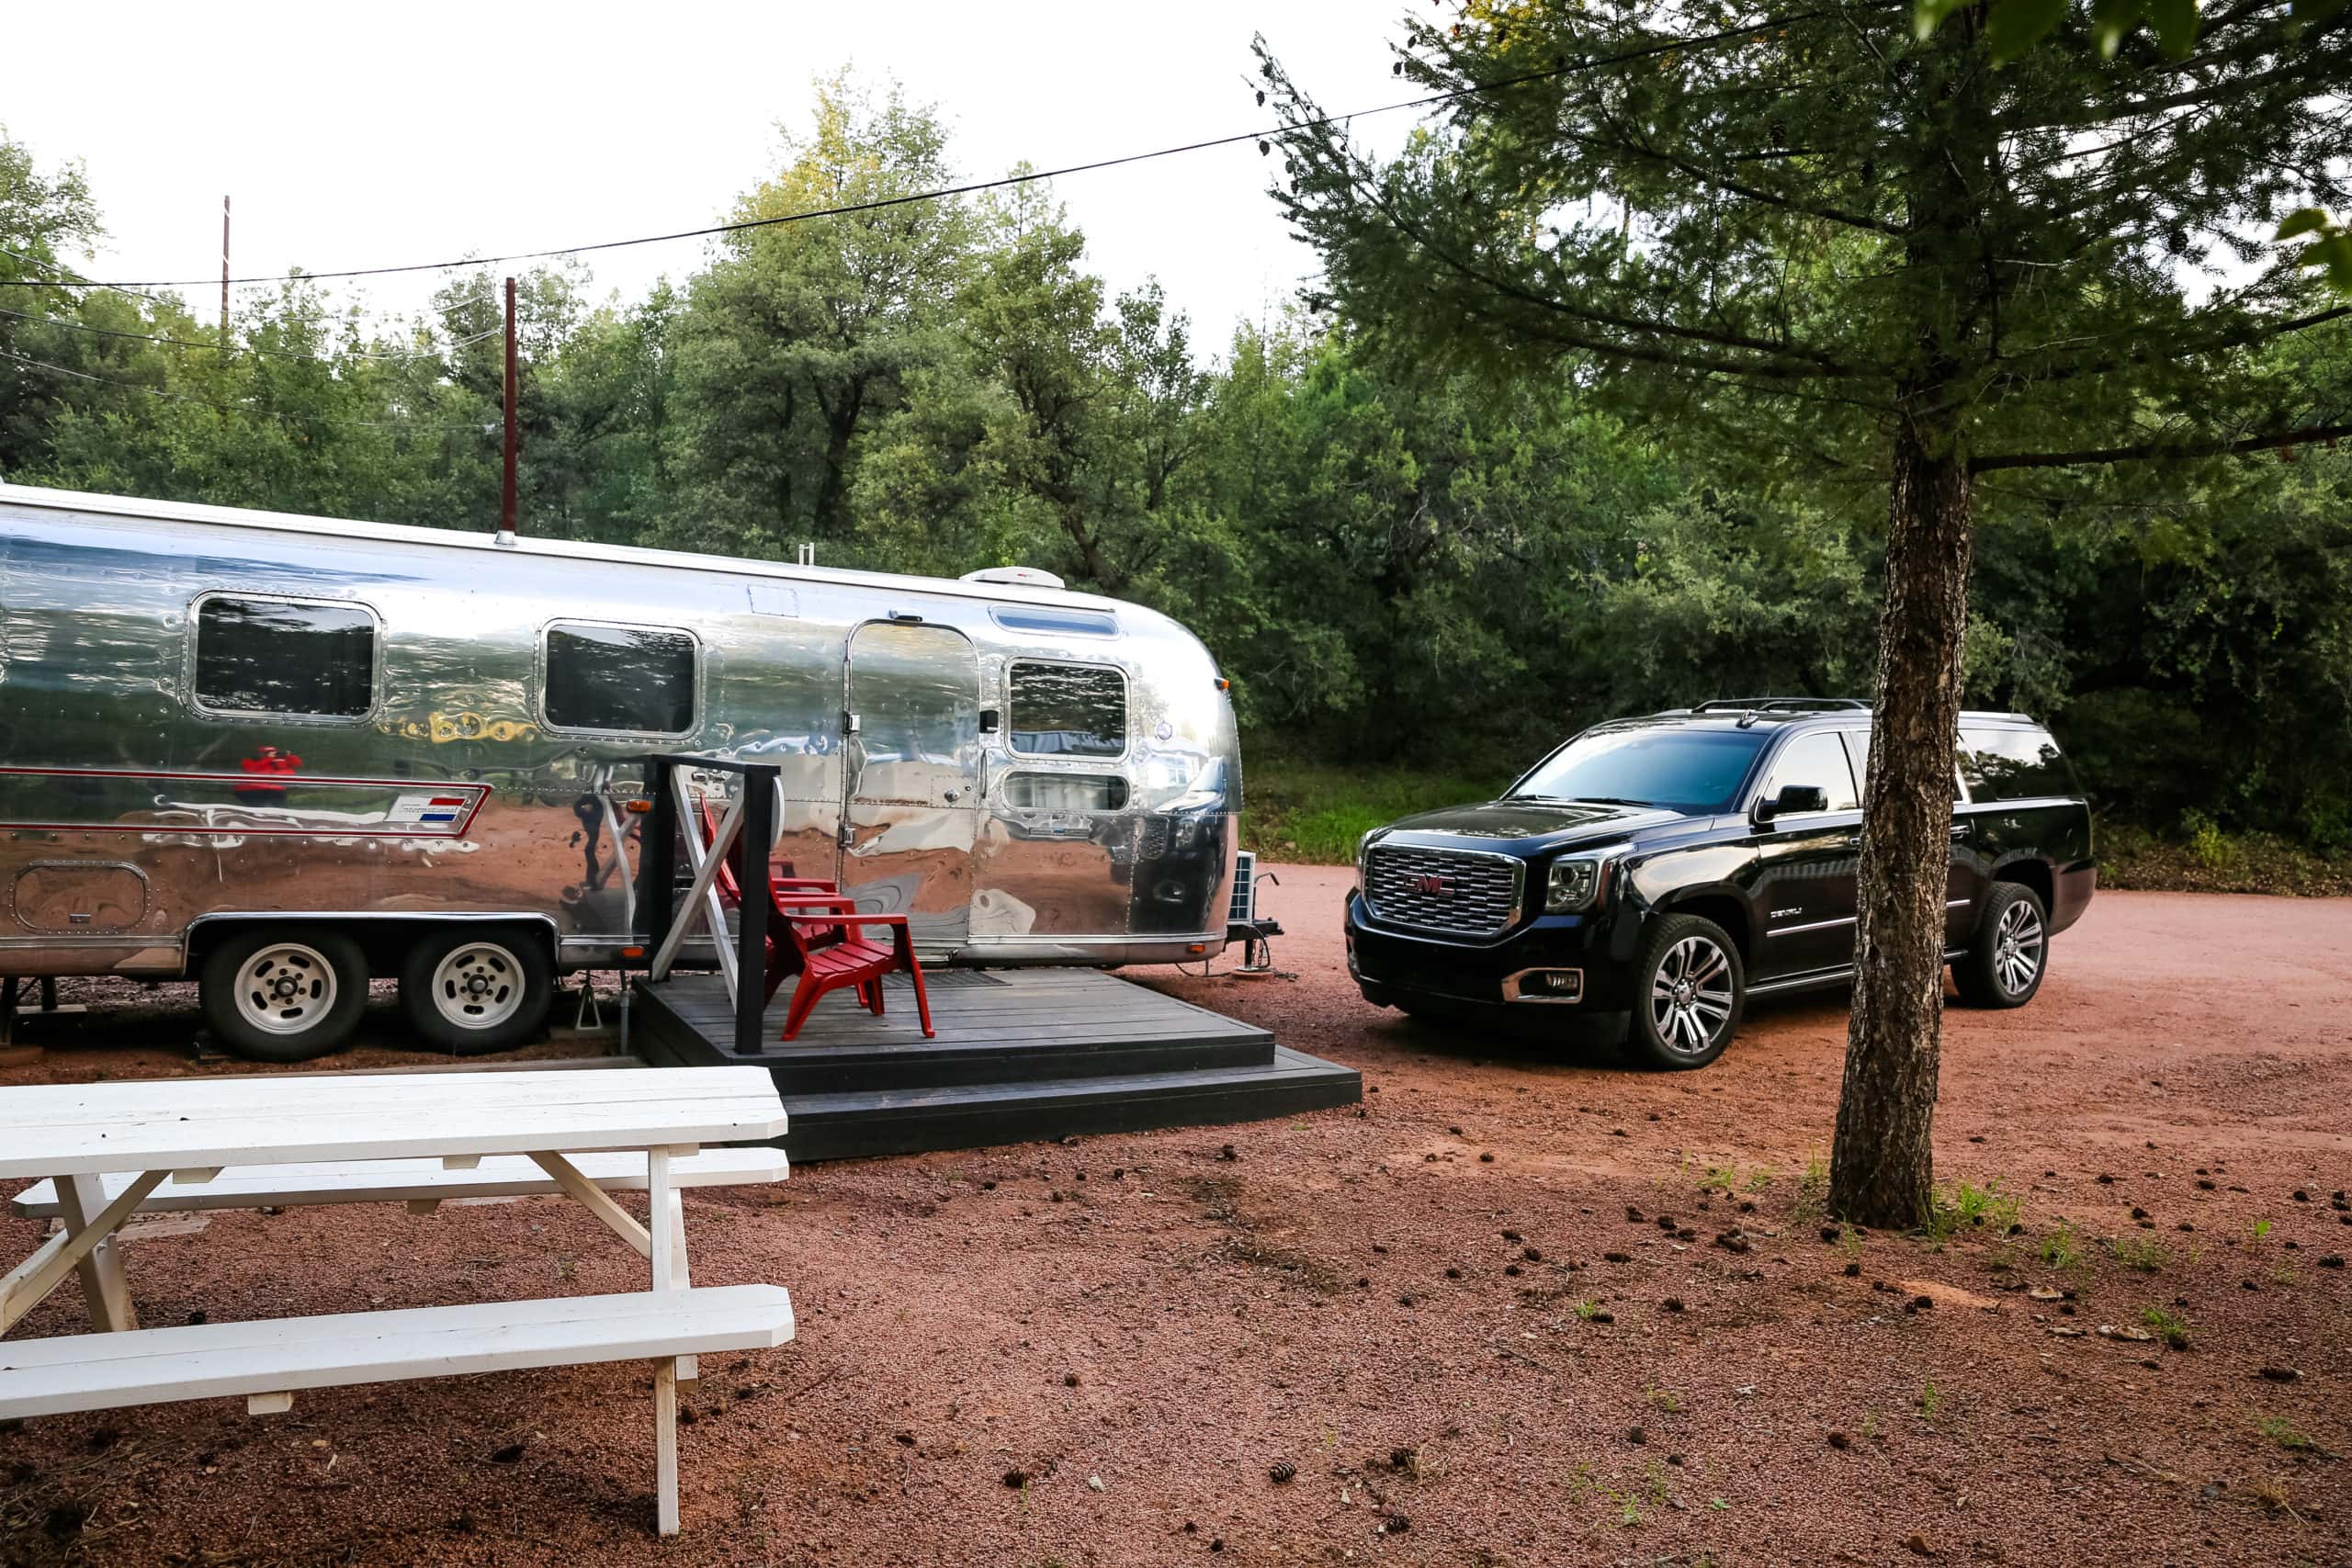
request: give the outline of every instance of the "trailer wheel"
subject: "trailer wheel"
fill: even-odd
[[[427,1042],[458,1055],[476,1055],[507,1049],[533,1036],[543,1024],[553,993],[552,965],[542,943],[510,930],[458,930],[423,937],[413,945],[402,968],[399,991],[411,1027]]]
[[[255,931],[232,935],[212,950],[200,975],[200,1004],[212,1032],[232,1050],[246,1058],[275,1063],[302,1062],[325,1055],[342,1044],[356,1024],[368,1000],[369,966],[357,942],[336,931],[295,928]]]

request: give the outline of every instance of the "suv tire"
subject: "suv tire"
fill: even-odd
[[[1983,904],[1976,931],[1964,955],[1951,964],[1955,987],[1962,999],[1972,1006],[1999,1009],[2020,1007],[2034,998],[2047,968],[2049,943],[2048,914],[2037,894],[2018,883],[1993,883]]]
[[[1628,1050],[1643,1065],[1664,1069],[1688,1069],[1704,1066],[1722,1054],[1737,1030],[1745,1002],[1744,967],[1736,943],[1721,927],[1699,916],[1669,915],[1657,921],[1644,944],[1635,967]]]
[[[356,1024],[368,998],[369,965],[357,942],[333,930],[283,927],[243,931],[229,936],[210,952],[200,973],[199,993],[202,1010],[214,1034],[232,1052],[250,1059],[284,1065],[315,1059],[341,1046]]]

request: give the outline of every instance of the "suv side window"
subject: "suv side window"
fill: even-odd
[[[1863,730],[1847,730],[1839,733],[1847,750],[1853,776],[1857,784],[1858,795],[1866,795],[1870,769],[1871,732]]]
[[[1960,734],[1959,765],[1973,800],[1996,801],[2069,795],[2076,793],[2071,773],[2050,735],[2038,729],[1966,729]]]
[[[1811,785],[1822,790],[1830,811],[1858,810],[1859,799],[1842,743],[1836,730],[1817,730],[1792,738],[1776,759],[1764,792],[1768,798],[1788,785]]]

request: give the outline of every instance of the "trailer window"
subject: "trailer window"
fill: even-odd
[[[374,615],[363,606],[214,595],[196,606],[194,691],[198,705],[212,711],[322,718],[356,718],[373,711],[377,629]]]
[[[1125,806],[1128,794],[1127,781],[1117,775],[1104,774],[1017,773],[1006,775],[1001,785],[1003,803],[1015,809],[1059,812],[1084,811],[1117,811]]]
[[[1010,745],[1014,752],[1040,756],[1114,757],[1125,752],[1126,741],[1126,687],[1124,674],[1109,667],[1015,660],[1009,668]]]
[[[548,724],[556,728],[674,736],[688,734],[695,727],[696,640],[684,631],[575,623],[555,623],[547,632],[543,708]]]
[[[1000,626],[1011,630],[1108,637],[1117,636],[1117,620],[1109,613],[1046,607],[991,605],[989,615]]]

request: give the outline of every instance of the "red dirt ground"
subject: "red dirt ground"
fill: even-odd
[[[2016,1199],[2024,1234],[1964,1224],[1953,1238],[1821,1237],[1806,1167],[1826,1149],[1842,1063],[1842,998],[1759,1007],[1729,1055],[1700,1074],[1641,1074],[1608,1057],[1428,1029],[1362,1004],[1343,977],[1335,922],[1345,871],[1283,867],[1268,908],[1295,931],[1277,953],[1297,980],[1145,976],[1365,1071],[1366,1106],[1291,1121],[809,1168],[778,1189],[689,1195],[696,1281],[778,1280],[795,1292],[801,1337],[776,1353],[706,1357],[683,1442],[684,1536],[651,1538],[649,1378],[637,1367],[593,1368],[323,1393],[260,1421],[229,1400],[32,1422],[0,1435],[0,1562],[993,1564],[1323,1563],[2343,1563],[2352,1561],[2352,1228],[2330,1194],[2352,1183],[2352,902],[2109,894],[2060,942],[2041,998],[2018,1013],[1950,1012],[1938,1138],[1942,1176]],[[206,1231],[129,1242],[132,1290],[150,1325],[636,1287],[641,1267],[573,1205],[551,1198],[414,1217],[390,1206],[219,1214]],[[189,1064],[186,993],[164,991],[139,1014],[47,1022],[60,1047],[0,1081],[243,1069]],[[23,1325],[32,1335],[79,1329],[70,1288]],[[2146,1343],[2101,1337],[2154,1312],[2171,1315]],[[340,1066],[416,1061],[384,1037]],[[0,1252],[21,1257],[37,1228],[0,1219]]]

